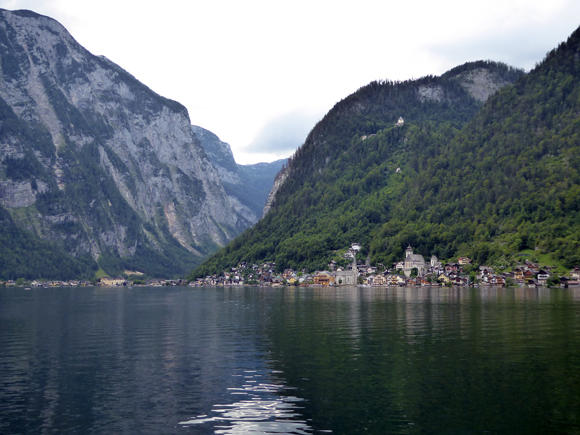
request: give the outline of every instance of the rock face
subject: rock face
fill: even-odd
[[[418,91],[418,96],[421,101],[424,102],[429,100],[434,101],[442,101],[444,96],[442,86],[419,86]]]
[[[214,167],[194,132],[186,109],[178,103],[159,96],[118,66],[103,57],[96,57],[80,46],[57,21],[31,12],[0,10],[0,120],[0,205],[19,215],[19,222],[38,236],[60,242],[75,256],[88,252],[96,259],[101,256],[130,257],[136,254],[146,257],[150,251],[163,252],[166,246],[181,249],[188,261],[194,261],[186,253],[201,256],[226,243],[250,223],[242,208],[226,192],[223,182],[236,182],[236,177]]]
[[[193,125],[192,130],[202,145],[208,157],[218,172],[222,181],[228,183],[237,184],[242,183],[238,171],[238,166],[235,161],[230,145],[220,140],[219,137],[210,131],[198,126]]]
[[[285,168],[279,172],[276,177],[271,191],[268,196],[267,202],[263,210],[262,217],[266,216],[270,210],[274,203],[277,192],[284,183],[290,174],[289,168]]]
[[[238,165],[235,161],[229,144],[222,142],[214,133],[197,126],[191,126],[194,132],[201,142],[210,160],[218,172],[229,198],[237,213],[247,221],[249,226],[255,224],[262,215],[264,207],[268,200],[270,191],[277,173],[281,170],[287,159],[283,159],[268,163],[260,163],[252,165]]]
[[[473,98],[479,101],[484,102],[494,93],[511,82],[499,76],[492,71],[484,68],[479,68],[461,73],[457,77],[462,85],[470,94]]]
[[[483,64],[481,67],[474,67],[461,70],[467,66],[458,67],[459,70],[455,69],[450,71],[443,76],[448,78],[457,81],[469,94],[474,99],[482,103],[486,101],[493,94],[503,87],[514,82],[514,79],[524,72],[501,64],[496,64],[496,68],[491,68],[484,62],[474,62],[475,65]],[[420,85],[417,90],[417,95],[421,102],[431,101],[442,102],[445,98],[443,88],[439,85]]]

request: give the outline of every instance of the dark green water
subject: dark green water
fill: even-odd
[[[32,290],[0,289],[0,434],[35,433],[256,434],[260,433],[413,434],[525,434],[580,433],[580,290],[514,289],[397,289],[345,288],[338,289],[180,288],[65,288]]]

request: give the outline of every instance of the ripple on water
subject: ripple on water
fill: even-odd
[[[228,388],[230,395],[234,398],[245,395],[244,399],[230,403],[214,405],[210,412],[180,423],[185,426],[192,425],[214,424],[214,434],[313,434],[312,429],[305,420],[301,419],[300,408],[299,404],[304,400],[294,396],[281,396],[277,394],[287,388],[273,383],[258,382],[251,377],[261,378],[263,376],[255,371],[245,371],[243,375],[233,375],[233,377],[242,378],[243,383],[241,386]]]

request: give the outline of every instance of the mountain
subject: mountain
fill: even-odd
[[[0,278],[34,277],[57,278],[92,276],[99,266],[112,275],[128,269],[159,276],[182,274],[245,229],[251,221],[226,192],[219,170],[214,167],[194,132],[187,111],[181,104],[161,97],[105,57],[94,56],[78,44],[62,25],[50,18],[28,11],[0,11]]]
[[[250,165],[240,165],[235,162],[230,145],[220,140],[217,135],[199,126],[191,126],[194,132],[200,141],[208,157],[218,172],[225,190],[237,213],[245,218],[249,226],[255,224],[261,217],[276,175],[287,162],[287,159],[282,159],[269,163],[261,163]]]
[[[463,255],[484,263],[507,267],[514,263],[514,256],[522,252],[547,256],[565,268],[580,263],[580,192],[578,131],[580,127],[580,29],[548,55],[546,59],[528,74],[495,62],[474,62],[457,67],[440,76],[402,82],[373,82],[338,103],[312,131],[281,174],[270,213],[253,228],[245,232],[195,270],[190,277],[197,277],[219,272],[242,261],[253,262],[274,261],[278,271],[287,268],[324,269],[331,259],[340,260],[340,254],[355,241],[363,245],[358,257],[390,267],[393,262],[402,259],[409,243],[420,254],[448,259]]]

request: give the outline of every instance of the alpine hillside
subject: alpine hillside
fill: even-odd
[[[421,254],[446,259],[468,256],[480,264],[488,263],[508,267],[517,253],[529,251],[547,255],[566,268],[580,263],[580,140],[580,29],[554,50],[530,74],[490,61],[473,62],[455,68],[440,76],[402,82],[373,82],[338,103],[314,128],[279,176],[271,210],[256,226],[248,230],[191,273],[192,278],[218,273],[243,261],[250,263],[275,262],[277,271],[287,269],[324,270],[331,260],[341,261],[341,253],[354,242],[360,243],[359,259],[388,267],[402,259],[408,245]]]

